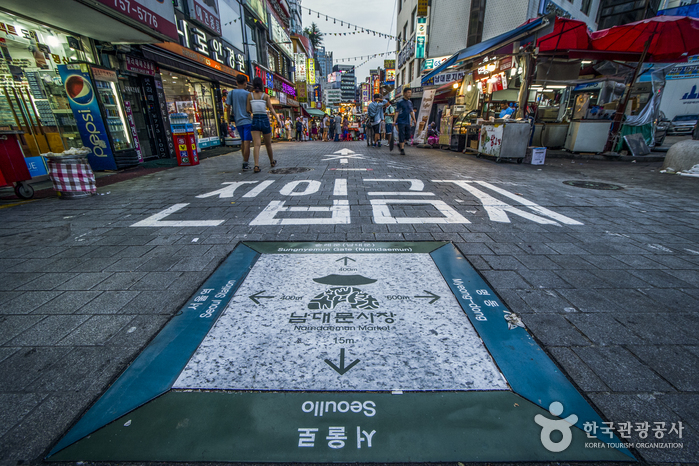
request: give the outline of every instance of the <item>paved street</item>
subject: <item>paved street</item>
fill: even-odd
[[[695,325],[699,324],[699,194],[697,178],[660,174],[660,164],[548,159],[544,166],[494,162],[448,151],[408,148],[406,157],[384,148],[368,148],[364,142],[336,143],[275,143],[276,168],[309,168],[300,173],[272,174],[264,151],[261,156],[262,173],[242,172],[240,152],[203,160],[199,166],[170,169],[100,188],[97,197],[67,202],[51,198],[0,209],[0,465],[38,463],[241,242],[452,242],[512,312],[520,316],[529,332],[606,422],[650,423],[647,438],[634,429],[628,442],[681,442],[681,448],[650,447],[631,449],[638,459],[651,463],[699,462],[699,341]],[[612,184],[621,189],[597,190],[594,183]],[[669,429],[681,421],[681,437]],[[586,187],[569,186],[565,181],[581,181]]]

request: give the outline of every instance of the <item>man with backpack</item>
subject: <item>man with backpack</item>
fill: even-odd
[[[380,127],[381,123],[384,119],[384,108],[390,104],[387,100],[383,99],[381,95],[377,93],[378,94],[374,94],[374,100],[368,107],[369,124],[370,122],[374,136],[374,146],[381,148],[381,136]]]
[[[399,137],[398,145],[400,150],[400,155],[406,155],[404,149],[405,141],[411,137],[411,126],[414,126],[416,121],[413,105],[410,99],[412,95],[412,90],[406,86],[403,90],[403,97],[396,105],[396,118],[395,123],[398,127]]]

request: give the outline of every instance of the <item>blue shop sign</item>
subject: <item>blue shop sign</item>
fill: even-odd
[[[78,131],[84,145],[92,151],[88,156],[88,160],[93,170],[116,170],[117,168],[98,103],[97,93],[93,82],[87,69],[87,65],[81,64],[57,65],[57,67],[68,97],[70,106],[77,123]]]

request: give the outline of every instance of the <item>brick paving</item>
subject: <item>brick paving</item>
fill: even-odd
[[[580,390],[609,422],[684,422],[683,449],[641,448],[634,453],[649,463],[699,462],[699,341],[695,325],[699,324],[699,193],[695,178],[659,174],[660,164],[551,159],[545,166],[502,164],[452,152],[408,147],[406,156],[356,143],[275,143],[278,167],[309,167],[311,172],[273,176],[263,150],[260,174],[240,171],[240,152],[207,159],[198,166],[170,169],[100,188],[97,197],[72,201],[44,199],[0,210],[0,465],[36,463],[110,384],[240,241],[452,241],[461,250]],[[440,200],[471,223],[376,223],[371,199]],[[336,199],[348,201],[350,224],[287,224],[279,219],[330,218],[330,212],[279,212],[274,225],[260,224],[260,213],[278,200],[286,207],[331,207]],[[165,222],[222,221],[218,226],[131,226],[178,204],[188,204],[161,220]],[[390,204],[392,217],[444,217],[432,204]],[[621,185],[624,190],[606,191],[577,188],[561,183],[567,180],[593,181]],[[420,180],[431,195],[372,195],[379,191],[409,193],[412,183],[368,180]],[[481,199],[457,184],[433,180],[464,181],[489,197]],[[255,182],[239,185],[229,197],[209,194],[237,182]],[[298,195],[313,184],[284,185],[303,180],[321,182],[314,194]],[[346,160],[324,156],[343,149],[355,151]],[[335,191],[337,178],[348,180],[346,196]],[[567,224],[544,213],[551,211],[581,224]],[[263,181],[273,182],[254,197]]]

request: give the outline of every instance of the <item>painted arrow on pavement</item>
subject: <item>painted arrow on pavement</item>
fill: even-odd
[[[414,296],[417,298],[424,298],[431,299],[428,304],[432,304],[442,297],[436,295],[433,293],[426,290],[422,290],[426,293],[431,296]]]
[[[337,260],[336,261],[336,262],[345,260],[344,261],[344,265],[347,266],[348,262],[347,261],[349,260],[355,262],[356,262],[355,260],[348,257],[344,257]]]
[[[344,148],[340,150],[335,152],[335,154],[343,154],[341,155],[355,154],[355,152],[351,150]]]
[[[361,361],[358,359],[354,361],[345,367],[345,349],[341,347],[340,354],[340,367],[337,366],[332,362],[328,359],[325,359],[325,362],[333,369],[341,375],[342,375],[348,371]]]
[[[260,296],[260,294],[265,292],[265,290],[256,293],[248,297],[256,304],[262,304],[257,300],[263,298],[268,299],[272,299],[275,297],[273,296]]]

